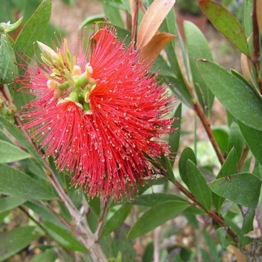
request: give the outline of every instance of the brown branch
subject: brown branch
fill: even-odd
[[[238,171],[241,171],[243,164],[244,164],[248,154],[249,150],[248,146],[246,146],[243,151],[239,162],[237,168]]]
[[[260,40],[259,29],[257,19],[257,7],[256,9],[257,4],[257,0],[254,0],[253,6],[252,17],[253,36],[253,53],[252,62],[256,70],[259,77],[260,57]],[[262,83],[261,79],[258,78],[258,82],[259,88],[260,93],[262,94]]]
[[[227,232],[232,238],[234,241],[236,246],[239,247],[238,236],[226,223],[222,217],[220,215],[213,211],[206,210],[206,209],[202,204],[197,201],[193,194],[184,187],[180,182],[176,181],[175,186],[183,193],[192,201],[193,205],[197,206],[202,210],[215,222],[219,225],[225,228]]]

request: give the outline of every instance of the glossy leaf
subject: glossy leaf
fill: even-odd
[[[232,14],[220,4],[214,1],[206,0],[200,0],[199,3],[201,10],[205,13],[209,20],[217,29],[219,31],[236,47],[242,52],[248,56],[250,55],[249,52],[247,41],[244,31],[241,25],[234,15]]]
[[[179,161],[179,170],[180,176],[183,182],[189,187],[189,174],[187,174],[187,161],[190,160],[194,163],[196,164],[196,158],[194,152],[191,148],[187,147],[182,152]]]
[[[184,28],[188,53],[190,67],[191,71],[192,79],[197,96],[200,103],[206,114],[209,114],[214,100],[214,96],[207,87],[200,74],[199,70],[196,65],[195,62],[196,59],[206,59],[210,61],[213,60],[211,52],[208,45],[207,41],[200,30],[193,23],[189,22],[184,22]]]
[[[261,185],[261,181],[255,176],[251,174],[247,173],[242,173],[240,174],[234,175],[227,177],[220,178],[212,182],[210,185],[211,190],[217,194],[227,199],[228,199],[237,204],[253,208],[256,208],[260,192]]]
[[[137,41],[137,47],[140,51],[143,47],[147,45],[156,33],[160,25],[168,14],[171,9],[174,6],[175,0],[155,0],[149,7],[144,16],[141,22],[138,30]]]
[[[129,232],[127,236],[129,240],[134,239],[147,233],[171,219],[172,219],[181,213],[188,207],[190,206],[190,204],[183,201],[165,201],[165,202],[158,204],[151,208],[142,215],[137,221],[134,225]]]
[[[36,227],[28,226],[26,227],[18,227],[13,230],[8,232],[4,232],[0,233],[0,244],[1,242],[0,249],[0,261],[4,261],[18,252],[24,248],[39,237],[39,234],[34,234],[33,232],[35,228]]]
[[[59,243],[62,246],[66,248],[71,250],[83,252],[87,252],[87,250],[84,245],[77,240],[72,236],[72,232],[71,232],[68,230],[53,224],[47,221],[46,220],[43,224],[43,225],[53,239]]]
[[[251,151],[262,166],[262,156],[261,152],[262,148],[262,131],[257,130],[247,126],[239,122],[238,124],[240,128],[242,134]]]
[[[198,67],[203,79],[207,86],[226,108],[235,118],[243,123],[248,126],[258,130],[262,130],[262,101],[247,84],[235,76],[229,73],[221,67],[211,62],[205,61],[197,61]]]
[[[102,237],[106,236],[112,232],[116,229],[119,228],[129,214],[131,210],[131,205],[129,204],[125,204],[118,210],[117,210],[109,220],[105,222],[101,235],[101,237]]]
[[[47,188],[41,183],[37,180],[22,172],[4,164],[0,164],[0,193],[16,197],[20,197],[27,200],[34,199],[48,200],[57,198],[54,192],[50,187]]]
[[[13,162],[31,157],[29,154],[19,148],[8,142],[1,140],[0,141],[0,163],[8,163]]]
[[[177,155],[179,145],[181,129],[181,124],[182,108],[182,104],[179,104],[175,112],[174,116],[174,120],[172,124],[172,128],[175,130],[170,134],[169,139],[169,143],[171,155],[171,157],[170,161],[171,165],[174,163],[176,155]]]
[[[7,35],[1,34],[0,37],[0,84],[9,83],[13,81],[15,79],[18,74],[18,69],[16,64],[16,57],[13,49],[9,41],[6,36]]]
[[[9,196],[0,198],[0,213],[8,211],[13,209],[17,207],[25,202],[25,200],[19,197],[7,197]]]
[[[206,210],[210,210],[212,202],[212,198],[211,191],[209,188],[205,179],[195,164],[190,160],[188,160],[186,165],[186,172],[187,176],[188,186],[190,190],[193,194],[198,202],[202,204]]]

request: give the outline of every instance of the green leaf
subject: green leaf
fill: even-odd
[[[188,186],[190,190],[193,194],[198,202],[203,205],[206,210],[210,210],[212,203],[212,196],[210,188],[209,188],[205,179],[195,164],[189,159],[187,162],[186,173],[188,177]]]
[[[240,128],[242,134],[251,151],[256,158],[262,166],[262,156],[261,152],[262,148],[262,138],[261,140],[262,135],[262,131],[257,130],[253,128],[247,126],[239,122],[238,124]]]
[[[206,114],[209,114],[214,100],[214,96],[207,87],[200,74],[195,62],[196,59],[206,59],[212,62],[212,55],[208,45],[207,41],[200,30],[193,23],[189,22],[185,22],[184,25],[185,34],[189,60],[192,78],[195,90],[199,101]]]
[[[33,54],[34,50],[33,45],[36,41],[41,39],[46,31],[51,14],[51,6],[52,0],[43,0],[41,3],[32,15],[27,21],[17,38],[14,47],[15,51],[19,54],[17,58],[19,64],[22,64],[28,61]],[[13,97],[14,102],[17,108],[19,109],[24,105],[31,99],[32,99],[32,95],[27,94],[20,92],[14,92]],[[24,69],[20,68],[20,74],[23,74],[23,70]],[[18,86],[14,85],[14,89],[18,89]]]
[[[237,155],[235,148],[233,147],[230,151],[226,159],[217,176],[217,178],[221,178],[223,177],[232,175],[237,173],[238,158]]]
[[[57,257],[58,258],[55,250],[53,249],[48,249],[42,253],[38,255],[34,256],[30,262],[53,262],[57,261]],[[61,257],[60,258],[61,260]]]
[[[123,21],[118,8],[116,7],[111,6],[106,4],[103,4],[103,9],[105,13],[106,16],[113,25],[123,28],[125,28]]]
[[[186,201],[186,200],[178,196],[172,194],[162,193],[156,193],[152,194],[147,194],[138,196],[132,203],[134,205],[139,205],[152,207],[163,202],[168,201]]]
[[[250,208],[245,212],[244,217],[242,228],[242,233],[245,234],[246,234],[253,230],[253,223],[256,212],[256,209]]]
[[[190,160],[194,162],[196,165],[196,158],[194,152],[191,148],[187,147],[188,148],[185,148],[181,154],[179,161],[179,170],[180,176],[183,182],[188,186],[189,186],[189,175],[187,173],[187,161]]]
[[[198,67],[203,79],[208,87],[213,93],[220,101],[225,107],[235,118],[243,123],[248,126],[258,130],[262,131],[262,101],[247,84],[235,76],[229,73],[221,67],[211,62],[205,61],[198,61],[197,63]]]
[[[24,205],[35,213],[40,217],[41,217],[41,221],[49,221],[49,222],[58,226],[66,228],[65,227],[63,223],[62,225],[62,223],[53,212],[52,212],[45,206],[41,204],[37,201],[27,201]]]
[[[89,16],[82,22],[78,28],[80,29],[78,30],[80,30],[89,25],[96,24],[94,23],[104,22],[105,20],[104,16],[102,15],[98,15],[94,16]]]
[[[190,107],[192,103],[192,97],[187,88],[186,85],[177,78],[176,77],[161,75],[161,73],[158,77],[158,79],[162,82],[166,83],[169,87],[172,92],[174,93],[177,98],[178,99],[185,104]]]
[[[221,126],[222,127],[212,127],[212,131],[215,137],[217,143],[222,153],[226,153],[228,148],[228,131],[225,127]]]
[[[6,36],[7,35],[2,34],[1,36],[0,34],[0,84],[9,83],[13,81],[16,77],[18,74],[18,69],[16,64],[16,57],[13,49],[9,41]]]
[[[167,174],[170,181],[174,183],[176,182],[173,170],[173,168],[171,164],[169,159],[164,155],[162,155],[161,158],[160,162],[161,161],[162,168],[164,168]]]
[[[15,48],[16,52],[25,54],[28,57],[23,59],[25,59],[31,57],[34,51],[33,47],[33,43],[36,41],[41,39],[45,32],[51,15],[51,9],[52,1],[50,0],[43,0],[41,4],[38,7],[33,14],[27,21],[23,28],[23,29],[18,36],[15,43]]]
[[[105,222],[101,235],[101,237],[105,237],[116,229],[124,222],[126,218],[129,214],[131,210],[131,205],[129,204],[125,204],[118,210],[117,210],[109,220]]]
[[[49,222],[50,221],[45,221],[43,224],[43,225],[48,232],[50,236],[62,246],[66,248],[71,250],[78,251],[86,253],[88,251],[87,250],[84,245],[77,240],[72,236],[72,232],[71,232],[68,230],[56,225]]]
[[[178,151],[180,136],[181,119],[182,109],[182,104],[179,104],[175,112],[174,116],[174,120],[172,124],[172,128],[175,130],[170,134],[169,139],[169,143],[171,155],[171,159],[170,161],[171,165],[173,165]]]
[[[12,144],[2,140],[0,140],[0,163],[8,163],[13,162],[31,157],[29,154],[17,147]]]
[[[55,194],[51,187],[46,187],[41,183],[37,180],[24,173],[4,164],[0,164],[0,193],[16,197],[20,197],[27,200],[34,199],[50,200],[56,198]]]
[[[25,200],[20,198],[21,197],[4,197],[0,198],[0,213],[8,211],[13,209],[17,207],[25,202]]]
[[[244,147],[244,140],[238,125],[234,122],[233,121],[230,127],[230,130],[228,142],[228,151],[232,148],[234,147],[236,151],[237,157],[237,158],[239,161],[242,154],[242,151]]]
[[[151,208],[142,215],[131,229],[129,232],[127,237],[129,240],[134,239],[147,233],[171,219],[172,219],[184,211],[186,208],[190,206],[190,204],[183,201],[178,201],[174,200],[176,201],[166,201],[162,203],[158,204]]]
[[[227,228],[221,227],[217,229],[216,232],[219,242],[223,248],[225,248],[230,245],[235,243],[230,239],[229,240],[228,235],[226,229]]]
[[[211,190],[217,194],[227,199],[228,199],[237,204],[253,208],[256,208],[260,192],[261,185],[261,181],[255,176],[251,174],[247,173],[242,173],[240,174],[234,175],[227,177],[220,178],[212,182],[210,185]]]
[[[200,8],[201,8],[204,13],[205,13],[209,20],[217,29],[219,31],[237,48],[243,53],[247,55],[248,56],[250,56],[246,37],[243,29],[241,25],[234,15],[232,14],[220,4],[214,1],[206,0],[201,0],[203,1],[199,1]]]
[[[34,156],[37,161],[41,164],[42,162],[42,160],[38,153],[31,143],[28,140],[18,127],[14,125],[2,117],[0,115],[0,129],[5,130],[7,130],[10,135],[14,137],[19,143],[20,144],[27,149],[30,154]]]
[[[18,227],[11,231],[7,232],[0,233],[0,244],[1,242],[0,249],[0,261],[4,261],[18,252],[24,248],[28,245],[33,241],[37,239],[41,235],[35,234],[33,232],[35,228],[36,227],[29,226],[25,227]]]

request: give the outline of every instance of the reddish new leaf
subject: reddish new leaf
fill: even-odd
[[[175,3],[175,0],[155,0],[150,6],[146,12],[142,20],[138,31],[137,42],[137,46],[138,50],[140,50],[150,42],[150,41],[156,33],[159,27]]]

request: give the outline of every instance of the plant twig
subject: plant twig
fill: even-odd
[[[225,228],[228,234],[231,236],[235,243],[237,247],[239,246],[238,237],[236,233],[228,226],[224,220],[220,215],[213,211],[206,210],[204,206],[195,199],[194,195],[183,186],[180,182],[176,181],[175,185],[176,185],[178,189],[188,197],[193,203],[193,204],[197,206],[202,210],[215,222],[219,225]]]
[[[260,42],[259,29],[257,19],[257,7],[256,9],[257,4],[257,0],[254,0],[253,7],[252,16],[253,38],[253,53],[252,62],[256,70],[258,75],[258,78],[259,90],[262,95],[262,82],[259,75],[260,57]]]

